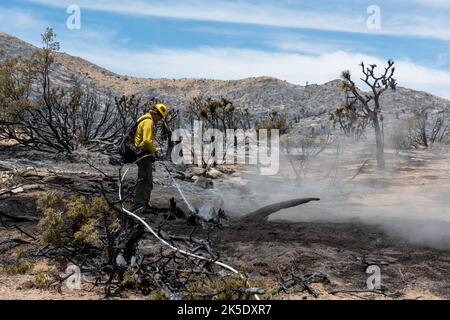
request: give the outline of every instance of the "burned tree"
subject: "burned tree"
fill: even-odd
[[[357,141],[361,139],[365,136],[366,127],[370,124],[370,120],[368,115],[362,107],[359,100],[349,98],[348,92],[345,100],[340,107],[330,114],[330,119],[333,123],[334,126],[339,125],[340,128],[345,135],[345,136],[350,137]]]
[[[211,128],[223,130],[224,132],[228,129],[250,129],[250,117],[248,109],[240,108],[235,105],[232,101],[224,97],[219,99],[209,98],[206,99],[199,95],[192,100],[188,107],[188,112],[190,123],[192,127],[195,120],[205,122],[205,129]]]
[[[42,36],[43,47],[34,51],[29,59],[10,58],[4,61],[0,66],[0,138],[13,140],[20,144],[36,150],[69,155],[82,148],[92,151],[97,151],[109,154],[115,153],[116,149],[125,133],[132,127],[137,119],[149,105],[160,103],[155,97],[144,101],[140,97],[132,96],[112,99],[107,95],[96,90],[93,85],[81,79],[62,86],[56,84],[53,77],[55,54],[59,49],[59,43],[55,41],[55,35],[49,27]],[[170,136],[170,124],[176,121],[178,113],[172,110],[164,127],[159,132],[161,138],[166,139]]]
[[[278,113],[277,111],[272,111],[267,113],[265,118],[257,121],[256,122],[255,126],[257,131],[258,130],[264,129],[269,131],[273,129],[279,130],[279,132],[281,135],[285,134],[289,132],[290,128],[287,122],[286,116],[283,114]]]
[[[414,109],[412,116],[409,117],[401,122],[394,133],[393,140],[395,146],[399,149],[408,149],[412,148],[416,149],[423,148],[431,148],[436,143],[445,143],[450,135],[450,125],[448,121],[448,110],[434,110],[430,107],[422,107]]]
[[[375,73],[377,65],[373,64],[366,66],[362,61],[361,66],[363,76],[361,79],[370,89],[367,94],[359,90],[351,76],[350,71],[345,71],[342,73],[343,83],[343,91],[347,94],[348,104],[358,108],[359,112],[348,112],[340,115],[352,117],[363,118],[367,117],[372,125],[374,126],[376,142],[376,155],[378,168],[384,169],[385,165],[384,148],[384,138],[382,130],[382,123],[383,119],[380,99],[383,93],[390,89],[395,90],[397,85],[394,75],[395,72],[394,61],[389,60],[388,65],[383,72],[379,76]]]
[[[103,97],[95,90],[80,82],[65,88],[54,86],[51,77],[55,53],[59,48],[59,43],[55,41],[55,35],[52,29],[48,29],[42,36],[43,44],[42,49],[35,50],[30,59],[10,59],[5,61],[0,68],[0,100],[2,107],[0,118],[0,137],[14,140],[23,145],[42,151],[62,153],[69,154],[83,146],[91,150],[97,149],[100,141],[112,141],[121,130],[113,105],[107,97]]]
[[[215,143],[216,139],[223,139],[224,142],[228,142],[228,135],[230,131],[236,132],[238,130],[247,130],[251,128],[250,114],[248,109],[236,106],[232,101],[224,97],[219,99],[209,98],[205,98],[202,96],[196,96],[189,104],[187,109],[188,119],[190,127],[193,132],[199,130],[205,132],[210,129],[217,129],[224,133],[222,137],[211,136],[211,141],[204,141],[208,143]],[[201,165],[205,168],[209,165],[216,165],[216,160],[222,160],[216,158],[216,149],[212,150],[209,158],[203,157],[204,151],[202,144],[200,152],[201,156]],[[234,135],[234,140],[229,143],[225,146],[223,155],[225,160],[227,148],[236,148],[238,144],[238,140]],[[195,158],[195,150],[191,149],[191,156]],[[202,127],[195,127],[196,124]]]

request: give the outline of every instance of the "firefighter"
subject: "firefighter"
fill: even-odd
[[[138,126],[136,130],[134,142],[136,148],[141,151],[140,156],[148,155],[152,155],[152,157],[146,157],[138,162],[138,178],[135,189],[135,195],[134,210],[143,209],[148,209],[151,192],[153,188],[153,163],[160,149],[156,147],[154,143],[155,126],[159,121],[164,121],[168,113],[168,109],[166,105],[162,104],[157,104],[149,107],[145,114],[138,120]]]

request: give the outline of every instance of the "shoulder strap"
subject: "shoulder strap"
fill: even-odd
[[[133,127],[134,131],[136,130],[140,123],[146,120],[152,119],[151,117],[147,116],[146,117],[142,117],[136,121]]]
[[[134,137],[137,131],[139,124],[145,120],[153,119],[149,116],[145,116],[147,117],[142,117],[136,121],[134,125],[129,132],[130,137]]]
[[[143,117],[141,118],[137,121],[136,122],[137,126],[138,125],[145,120],[153,119],[149,116],[145,116],[147,117]]]

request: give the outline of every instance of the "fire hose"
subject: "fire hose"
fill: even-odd
[[[235,274],[240,276],[240,279],[247,280],[245,276],[240,272],[232,267],[222,262],[215,260],[193,253],[187,251],[176,247],[172,245],[168,242],[159,236],[157,232],[143,219],[134,213],[124,207],[123,203],[122,190],[122,185],[125,178],[132,166],[144,159],[153,156],[151,155],[145,155],[134,162],[130,166],[124,173],[120,178],[119,185],[119,200],[121,203],[122,210],[127,214],[132,217],[138,221],[156,238],[163,244],[168,247],[172,250],[181,254],[184,255],[201,260],[210,262],[230,271]],[[170,171],[164,163],[165,168],[168,172],[170,177],[174,183],[183,199],[186,203],[191,211],[195,212],[192,207],[187,200],[181,190],[179,186],[176,182]],[[259,296],[256,293],[254,296],[256,300],[260,300]]]

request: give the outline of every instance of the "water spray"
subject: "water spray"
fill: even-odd
[[[163,244],[176,252],[188,256],[215,264],[239,276],[243,280],[247,281],[247,279],[242,273],[230,266],[222,262],[215,260],[193,253],[180,249],[169,243],[158,235],[158,233],[142,218],[137,215],[133,212],[125,208],[123,204],[122,187],[123,182],[125,178],[132,166],[136,164],[142,160],[153,155],[147,155],[140,158],[133,163],[124,173],[120,178],[119,183],[119,200],[121,203],[121,207],[124,212],[130,216],[137,220],[154,236]],[[171,178],[186,203],[190,209],[193,208],[184,196],[179,186],[176,182],[167,166],[163,163]],[[253,294],[256,300],[261,300],[257,294]],[[193,209],[193,213],[196,213]]]
[[[161,162],[168,173],[168,174],[171,179],[173,186],[175,186],[182,198],[185,203],[188,207],[191,212],[192,213],[196,214],[196,210],[194,208],[187,199],[184,194],[181,188],[178,183],[177,183],[170,170],[164,162]]]

